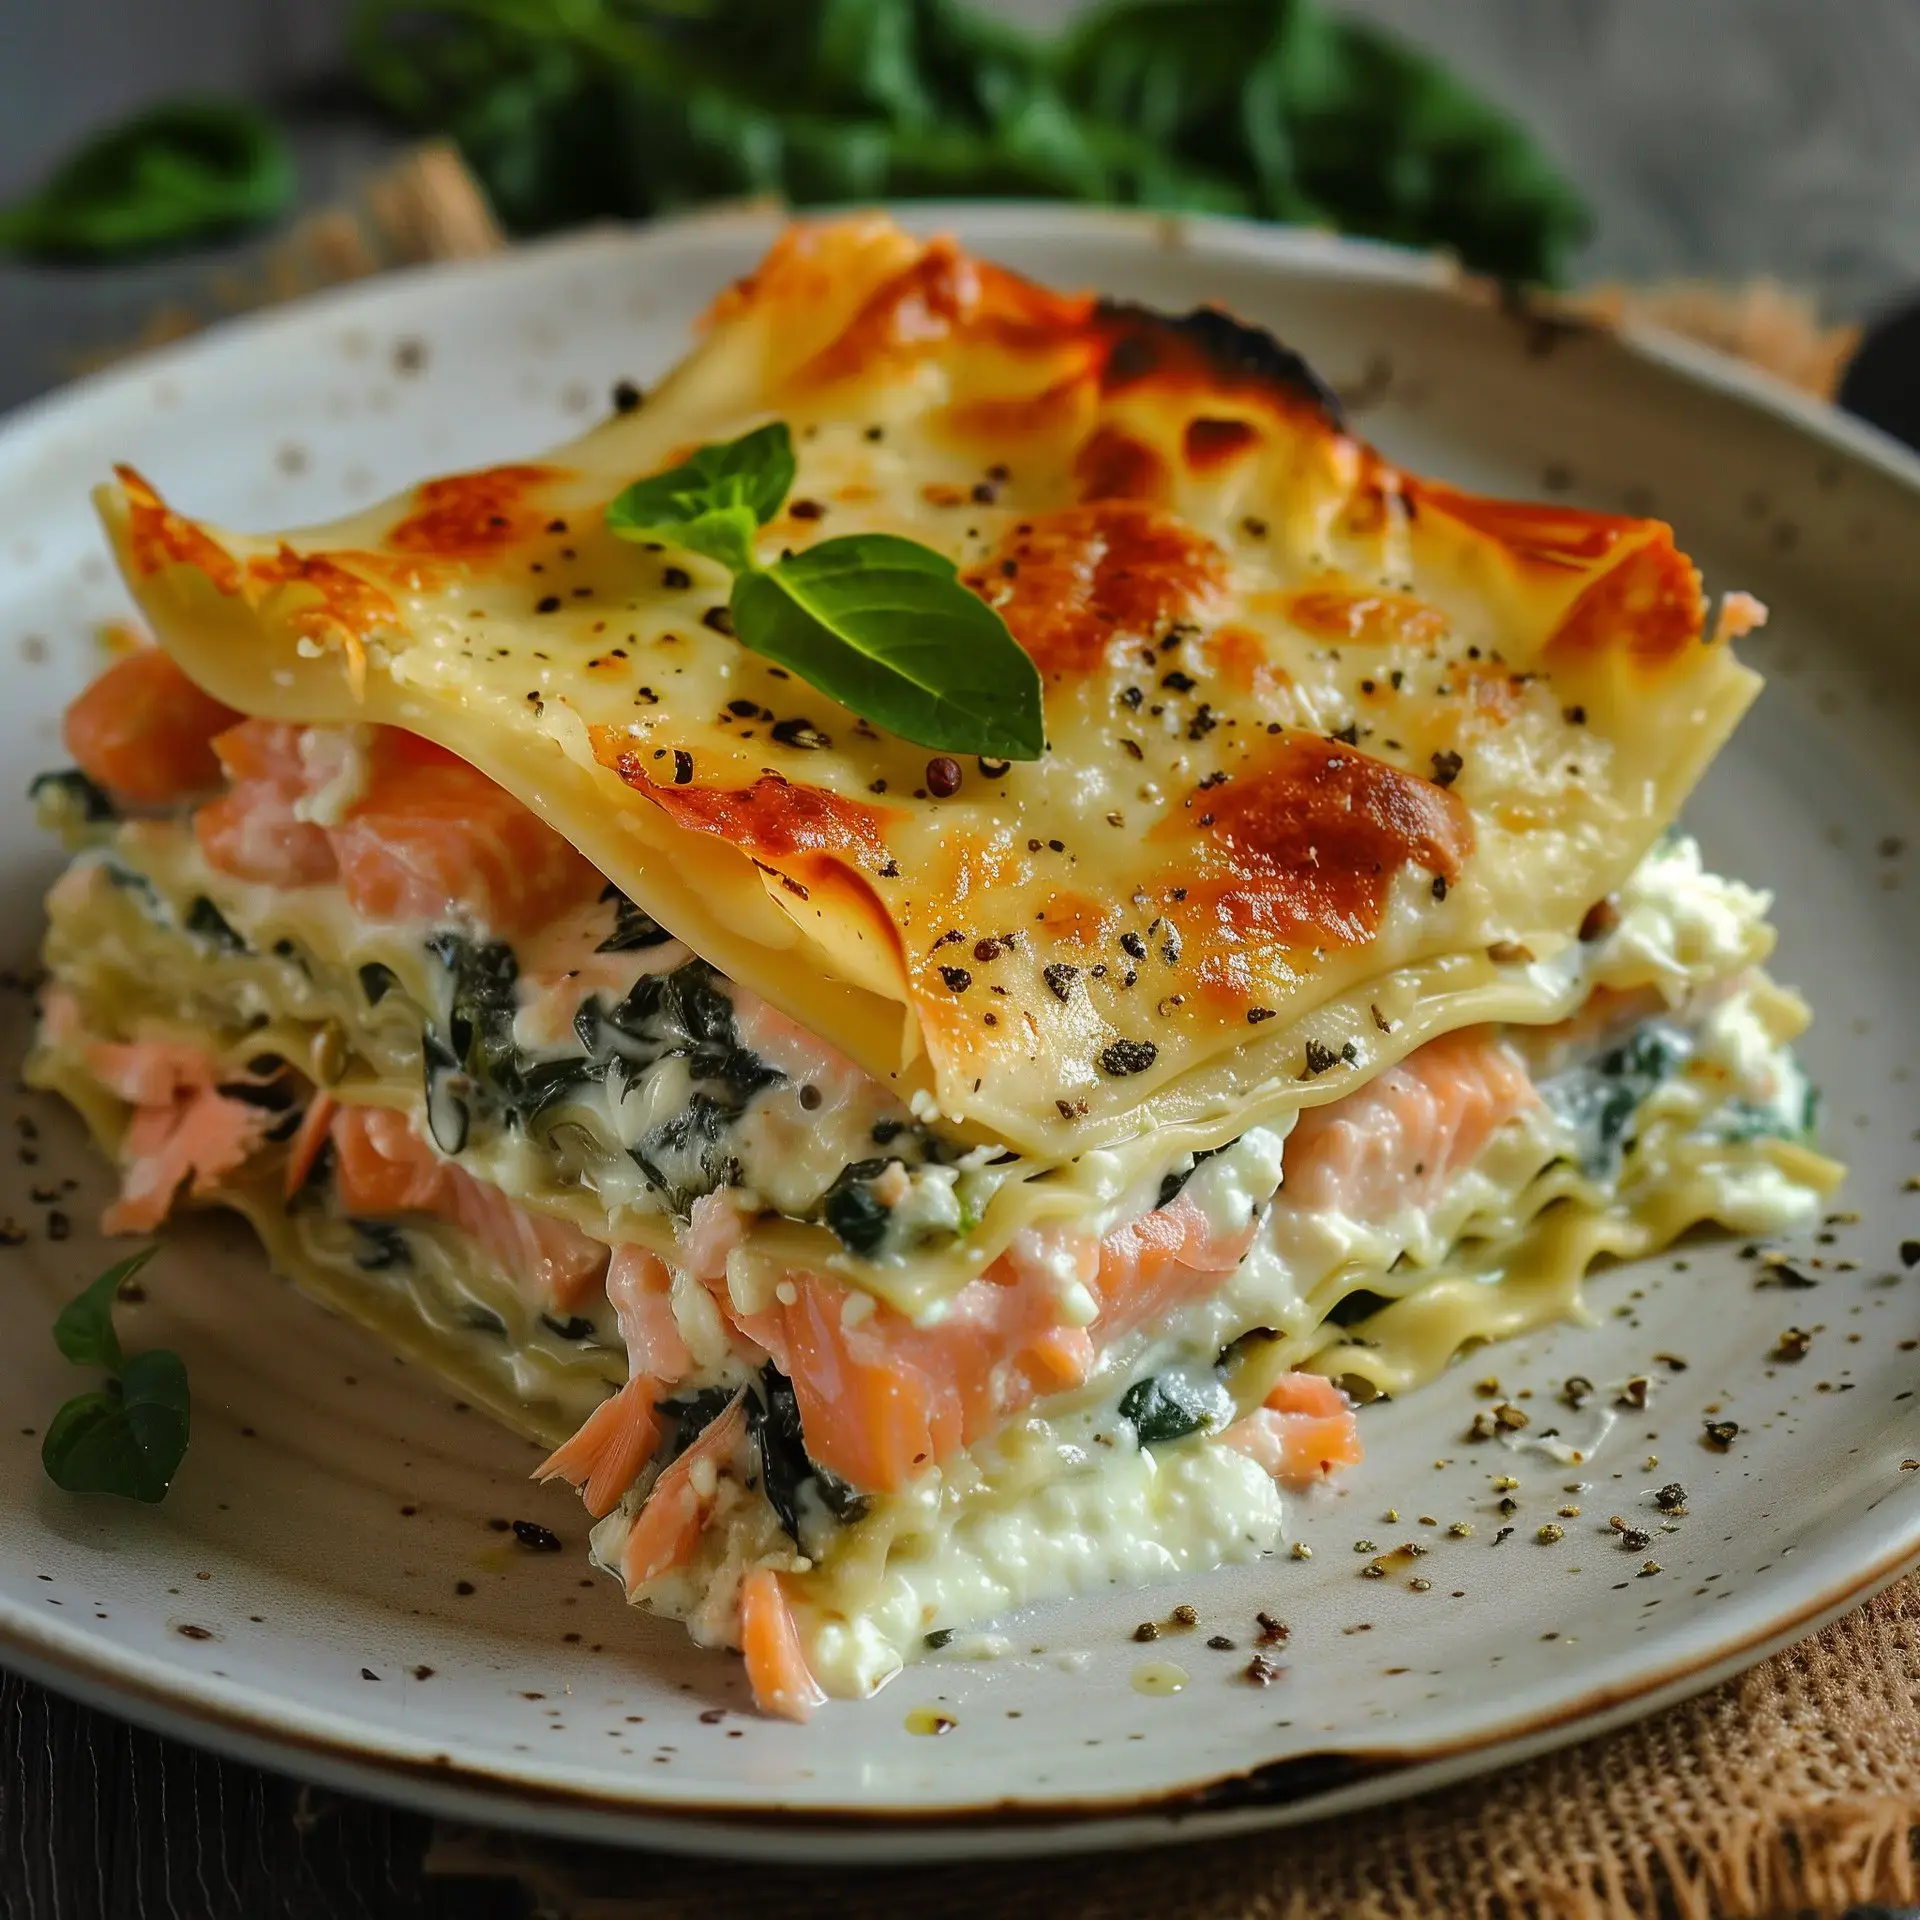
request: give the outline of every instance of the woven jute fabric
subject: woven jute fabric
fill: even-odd
[[[999,1920],[1417,1920],[1831,1920],[1855,1904],[1920,1902],[1920,1577],[1912,1577],[1816,1636],[1694,1700],[1600,1738],[1403,1803],[1278,1832],[1079,1857],[866,1870],[724,1865],[442,1829],[428,1862],[436,1873],[506,1875],[526,1885],[543,1920],[747,1920],[770,1912],[851,1920],[945,1920],[984,1915]]]
[[[1838,1915],[1856,1903],[1920,1903],[1920,1575],[1823,1632],[1700,1698],[1605,1737],[1411,1801],[1283,1832],[1079,1857],[874,1871],[725,1866],[654,1854],[589,1849],[441,1828],[428,1863],[442,1874],[500,1876],[524,1883],[544,1920],[678,1920],[678,1916],[808,1916],[1105,1920],[1751,1920]],[[256,283],[222,288],[205,312],[173,318],[167,331],[187,330],[224,309],[296,296],[315,286],[418,260],[473,256],[503,244],[482,196],[449,147],[433,146],[404,157],[351,205],[312,216],[272,250]],[[1803,296],[1760,281],[1745,287],[1596,288],[1577,303],[1594,318],[1655,321],[1744,356],[1815,393],[1830,393],[1856,332],[1824,324]]]

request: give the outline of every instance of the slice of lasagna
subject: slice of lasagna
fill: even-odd
[[[875,218],[793,229],[713,310],[701,346],[650,398],[546,459],[433,481],[346,523],[263,539],[189,521],[128,470],[99,499],[123,571],[160,644],[123,654],[68,713],[73,771],[38,788],[77,854],[50,896],[49,985],[31,1077],[71,1098],[123,1170],[109,1229],[146,1232],[188,1200],[241,1209],[284,1271],[554,1449],[543,1471],[582,1490],[599,1563],[705,1643],[738,1647],[769,1711],[873,1691],[933,1636],[1046,1596],[1191,1572],[1276,1548],[1284,1495],[1360,1459],[1355,1403],[1412,1389],[1467,1348],[1574,1312],[1591,1262],[1646,1253],[1702,1220],[1757,1234],[1804,1223],[1840,1175],[1812,1146],[1813,1097],[1790,1049],[1806,1009],[1766,977],[1765,896],[1708,873],[1673,817],[1757,687],[1728,644],[1760,611],[1733,594],[1709,623],[1696,574],[1660,523],[1492,501],[1400,473],[1345,429],[1333,399],[1295,355],[1211,309],[1180,318],[1046,290]],[[759,543],[771,555],[849,531],[903,535],[953,560],[1042,673],[1048,746],[1036,762],[941,762],[820,694],[728,631],[725,571],[697,553],[614,538],[604,510],[624,486],[775,419],[790,429],[798,477]]]

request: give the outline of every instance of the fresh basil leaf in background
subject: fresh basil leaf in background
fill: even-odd
[[[785,557],[771,568],[737,576],[730,607],[741,642],[794,672],[859,715],[905,739],[938,750],[1033,761],[1045,750],[1040,675],[996,612],[959,582],[954,564],[927,547],[887,534],[856,534],[823,542]]]
[[[71,1362],[117,1372],[124,1362],[112,1321],[112,1311],[121,1285],[140,1271],[150,1260],[157,1249],[148,1247],[106,1269],[97,1279],[65,1305],[54,1322],[53,1335],[60,1352]]]
[[[1319,222],[1416,246],[1450,245],[1475,268],[1508,277],[1557,281],[1586,226],[1585,208],[1522,127],[1459,85],[1437,62],[1370,25],[1287,0],[1117,0],[1068,32],[1059,54],[1064,86],[1077,104],[1101,119],[1137,128],[1151,147],[1180,155],[1245,188],[1249,212],[1277,220]]]
[[[46,1474],[65,1491],[110,1493],[151,1503],[162,1500],[186,1450],[190,1428],[190,1397],[184,1362],[170,1350],[155,1349],[124,1357],[111,1320],[120,1287],[151,1259],[156,1249],[148,1247],[109,1268],[62,1309],[54,1324],[55,1343],[70,1361],[102,1367],[112,1376],[104,1387],[74,1396],[59,1409],[43,1437],[42,1458]]]
[[[777,421],[728,443],[704,445],[674,469],[633,482],[606,509],[606,523],[618,536],[635,541],[661,540],[708,556],[737,572],[754,567],[754,534],[777,514],[793,482],[796,468],[787,424]]]
[[[94,139],[65,161],[39,189],[0,211],[0,248],[50,258],[106,257],[206,238],[274,218],[289,205],[295,189],[294,169],[284,141],[266,116],[244,103],[209,99],[176,101],[155,107]]]
[[[456,138],[510,227],[531,232],[594,217],[634,217],[730,194],[777,193],[798,204],[887,197],[975,195],[1109,201],[1320,223],[1415,245],[1452,247],[1473,268],[1519,279],[1556,281],[1587,223],[1584,207],[1527,133],[1419,53],[1365,23],[1331,16],[1307,0],[1112,0],[1050,42],[954,0],[359,0],[351,39],[357,68],[372,92],[406,119]]]

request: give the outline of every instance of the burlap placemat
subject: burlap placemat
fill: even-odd
[[[1584,1745],[1405,1803],[1278,1833],[1097,1857],[873,1871],[726,1866],[441,1826],[427,1862],[437,1874],[512,1878],[527,1887],[543,1920],[678,1920],[678,1916],[894,1916],[1210,1920],[1763,1920],[1920,1901],[1920,1575],[1810,1639],[1696,1700]],[[213,283],[201,310],[171,308],[133,345],[179,334],[221,314],[404,263],[483,254],[504,244],[483,197],[451,149],[436,144],[413,152],[370,182],[355,203],[310,217],[265,254],[257,269]],[[1831,395],[1858,331],[1823,324],[1811,302],[1773,282],[1732,289],[1700,284],[1594,289],[1577,303],[1596,317],[1649,319],[1740,355],[1819,395]]]

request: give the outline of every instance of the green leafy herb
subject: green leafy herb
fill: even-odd
[[[807,1451],[797,1399],[789,1379],[769,1362],[762,1370],[757,1391],[748,1397],[748,1430],[760,1459],[762,1488],[778,1519],[797,1546],[801,1544],[802,1488],[811,1481],[822,1502],[843,1525],[862,1518],[871,1504],[847,1483],[812,1460]]]
[[[109,1493],[154,1504],[164,1497],[187,1447],[190,1428],[190,1398],[184,1362],[170,1350],[156,1349],[125,1357],[113,1326],[112,1311],[121,1287],[144,1267],[156,1249],[148,1248],[110,1267],[62,1309],[52,1330],[60,1351],[75,1364],[98,1366],[110,1376],[103,1387],[74,1396],[59,1409],[43,1437],[42,1458],[46,1474],[65,1491]]]
[[[187,931],[210,941],[221,950],[229,952],[243,952],[248,949],[245,940],[231,925],[213,902],[204,896],[196,896],[190,903],[181,923]]]
[[[853,1162],[842,1168],[822,1200],[823,1219],[849,1251],[871,1257],[886,1240],[891,1216],[889,1207],[874,1194],[870,1183],[884,1172],[889,1162],[879,1157]]]
[[[1118,1412],[1133,1425],[1141,1445],[1161,1444],[1226,1425],[1235,1409],[1231,1394],[1218,1379],[1197,1381],[1177,1372],[1146,1377],[1131,1385],[1120,1399]]]
[[[264,115],[241,102],[206,99],[162,103],[93,140],[65,161],[37,191],[0,210],[0,248],[40,257],[99,258],[198,240],[273,218],[287,208],[295,189],[294,167],[283,140]]]
[[[797,470],[786,423],[774,422],[731,442],[702,446],[686,461],[668,471],[633,483],[607,508],[610,529],[629,539],[671,541],[674,545],[713,558],[736,574],[754,570],[754,535],[780,510]]]
[[[28,796],[38,809],[43,809],[57,820],[62,816],[82,826],[110,823],[118,818],[117,809],[110,795],[77,767],[40,773],[29,783]]]
[[[594,949],[599,953],[618,953],[641,950],[666,943],[674,937],[655,920],[631,901],[613,883],[608,883],[600,895],[601,904],[610,903],[614,909],[614,931]]]
[[[767,570],[739,575],[732,596],[733,622],[743,642],[872,722],[924,747],[1023,761],[1038,759],[1046,746],[1039,673],[997,612],[959,582],[955,565],[926,546],[891,535],[869,533],[832,539],[789,555]]]
[[[96,1366],[113,1373],[120,1369],[123,1358],[113,1326],[112,1311],[121,1285],[139,1272],[156,1251],[150,1247],[111,1266],[64,1306],[54,1322],[53,1337],[62,1355],[75,1364]]]
[[[456,139],[509,226],[534,231],[594,218],[642,216],[715,198],[766,193],[796,204],[975,195],[1129,203],[1319,225],[1458,252],[1470,267],[1510,278],[1555,281],[1586,226],[1586,210],[1527,132],[1419,52],[1372,25],[1303,0],[1108,0],[1050,41],[955,0],[359,0],[352,47],[363,81],[395,112]]]
[[[1549,1109],[1575,1132],[1582,1169],[1598,1178],[1616,1173],[1634,1134],[1637,1112],[1653,1092],[1682,1068],[1691,1050],[1691,1040],[1680,1029],[1657,1019],[1641,1024],[1619,1045],[1546,1081],[1541,1090]]]
[[[754,534],[779,511],[796,473],[788,428],[778,421],[729,443],[703,446],[679,466],[631,484],[607,507],[607,526],[624,539],[670,542],[717,559],[735,574],[729,610],[739,642],[788,669],[852,711],[915,744],[945,751],[1033,761],[1044,751],[1044,717],[1038,671],[996,612],[961,583],[954,564],[928,547],[885,533],[854,534],[788,553],[764,569],[754,559]]]
[[[724,1386],[711,1386],[689,1390],[678,1396],[656,1402],[655,1413],[673,1417],[674,1427],[666,1442],[666,1459],[678,1458],[734,1400],[737,1390]]]

